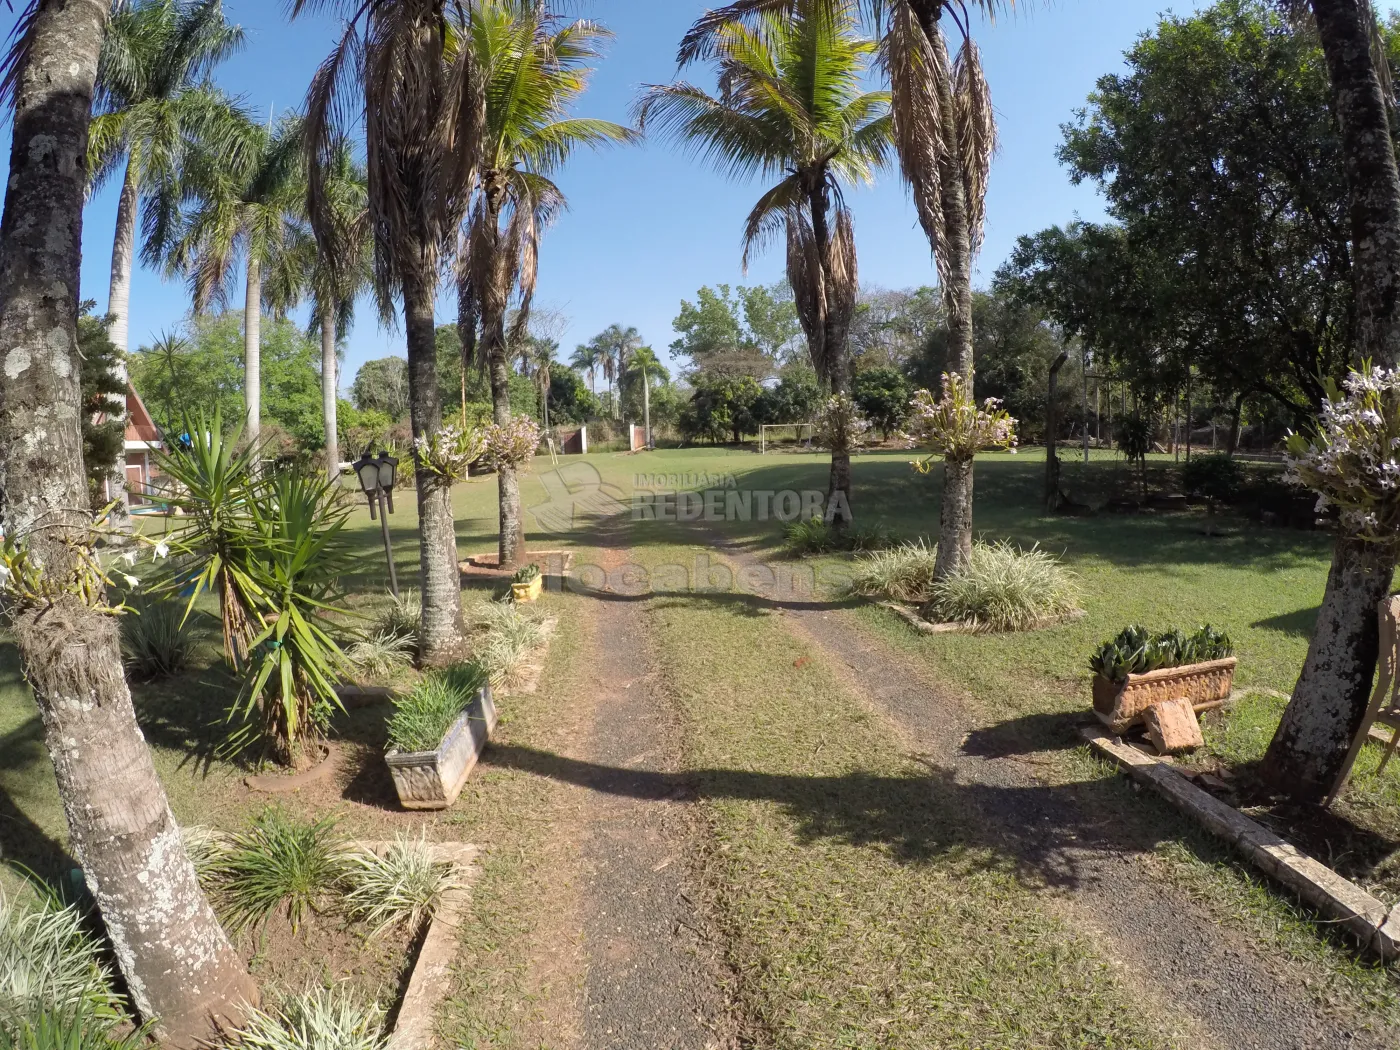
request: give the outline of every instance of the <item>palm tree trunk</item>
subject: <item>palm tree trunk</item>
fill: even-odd
[[[322,395],[328,477],[334,482],[340,475],[340,453],[338,443],[337,403],[338,395],[338,380],[335,323],[333,317],[328,317],[329,307],[322,309],[321,333],[322,349]]]
[[[808,205],[819,262],[820,286],[817,290],[817,316],[813,327],[818,343],[810,348],[814,363],[822,372],[833,396],[850,395],[850,365],[847,341],[836,333],[830,311],[832,276],[830,261],[831,237],[827,214],[829,202],[824,181],[808,193]],[[849,447],[832,448],[827,497],[827,518],[834,529],[843,530],[853,522],[850,455]]]
[[[509,293],[509,281],[499,233],[499,219],[504,189],[490,176],[482,178],[488,185],[485,226],[490,242],[491,261],[489,287],[480,290],[483,349],[487,360],[492,397],[494,422],[498,425],[508,424],[511,416],[505,322],[506,305]],[[525,553],[518,474],[514,464],[499,464],[498,471],[499,535],[498,540],[498,567],[504,569],[515,568]]]
[[[114,370],[123,387],[128,383],[128,371],[126,357],[129,347],[129,311],[131,276],[134,263],[135,230],[138,208],[138,184],[133,164],[128,160],[118,207],[111,264],[108,313],[112,317],[107,334],[120,354]],[[126,487],[126,455],[124,441],[119,444],[113,467],[112,498],[116,501],[110,520],[113,527],[123,533],[129,533],[131,528],[129,497]],[[121,400],[125,406],[125,391]]]
[[[133,1003],[144,1018],[157,1019],[157,1037],[184,1045],[211,1035],[209,1018],[238,1018],[243,1000],[256,1001],[257,991],[203,896],[137,722],[123,674],[116,619],[63,592],[51,605],[13,607],[12,623],[24,673],[38,704],[75,854],[98,906]],[[76,333],[88,115],[108,4],[98,0],[39,5],[27,31],[28,56],[20,75],[15,107],[9,177],[0,228],[0,468],[6,483],[0,521],[8,537],[25,537],[51,580],[64,580],[90,542],[87,489],[81,452],[79,358]]]
[[[250,443],[256,445],[260,439],[261,405],[261,368],[260,345],[261,293],[260,262],[251,255],[247,263],[245,302],[244,335],[245,365],[244,387],[245,401],[245,436]]]
[[[420,660],[426,666],[444,666],[458,657],[461,646],[461,591],[450,483],[422,469],[417,474],[422,595],[422,617],[420,633]],[[405,283],[403,292],[407,343],[411,427],[415,439],[433,435],[442,427],[441,397],[437,381],[433,281],[429,279]]]
[[[1278,730],[1266,754],[1262,772],[1278,789],[1296,800],[1317,801],[1329,792],[1365,716],[1379,646],[1377,604],[1389,591],[1396,561],[1394,549],[1342,534],[1338,539],[1322,605],[1305,664]],[[1355,256],[1353,282],[1359,322],[1357,356],[1390,368],[1400,362],[1400,187],[1385,97],[1372,59],[1371,42],[1374,13],[1358,0],[1312,0],[1313,9],[1330,74],[1334,109],[1341,129],[1350,194],[1350,215]]]

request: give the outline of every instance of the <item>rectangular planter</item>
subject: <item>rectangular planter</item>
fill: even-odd
[[[489,683],[480,689],[473,700],[447,733],[436,751],[409,753],[390,751],[385,755],[401,806],[411,810],[433,810],[447,808],[456,800],[497,724],[497,716]]]
[[[541,596],[544,582],[544,578],[541,574],[528,583],[519,583],[511,582],[512,594],[515,601],[521,603],[527,603],[534,602]]]
[[[1197,713],[1217,707],[1228,698],[1237,661],[1233,656],[1223,659],[1130,675],[1123,683],[1115,683],[1095,674],[1092,684],[1093,705],[1096,716],[1114,733],[1122,733],[1140,721],[1147,708],[1159,701],[1184,697],[1190,700]]]

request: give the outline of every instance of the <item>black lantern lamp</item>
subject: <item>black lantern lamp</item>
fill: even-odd
[[[398,459],[382,451],[376,459],[367,452],[351,465],[364,493],[368,498],[372,521],[377,517],[381,524],[382,537],[390,576],[391,591],[396,598],[399,593],[387,517],[393,510],[392,492],[396,479]]]

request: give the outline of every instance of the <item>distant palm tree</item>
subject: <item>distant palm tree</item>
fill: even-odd
[[[191,283],[195,312],[202,312],[214,301],[228,299],[228,283],[240,258],[244,266],[245,436],[255,444],[261,433],[261,375],[260,324],[263,305],[282,306],[294,300],[303,275],[306,185],[301,153],[301,123],[290,116],[272,127],[244,121],[234,150],[202,143],[191,150],[186,162],[183,189],[192,200],[176,222],[161,221],[168,234],[154,245],[165,258],[168,271],[185,274]]]
[[[776,177],[780,180],[763,194],[749,215],[744,232],[744,263],[780,231],[787,236],[787,271],[814,368],[827,390],[836,395],[850,395],[851,369],[848,335],[859,289],[852,217],[843,197],[845,184],[868,184],[890,155],[893,131],[889,92],[862,92],[860,83],[877,48],[875,42],[858,36],[854,4],[846,0],[789,0],[788,5],[746,20],[715,21],[688,60],[712,55],[718,65],[720,90],[716,97],[689,83],[652,86],[636,104],[642,128],[655,127],[735,178]],[[849,452],[833,449],[828,506],[841,511],[836,524],[845,525],[851,496]]]
[[[191,141],[228,147],[238,129],[240,114],[227,97],[207,80],[213,68],[243,43],[242,29],[226,22],[220,0],[145,0],[137,5],[117,8],[110,19],[102,46],[88,142],[88,169],[91,174],[90,194],[124,166],[112,252],[108,306],[110,339],[123,356],[129,350],[129,309],[137,224],[143,196],[149,201],[179,196],[183,158]],[[127,523],[124,448],[115,464],[121,524]],[[126,382],[125,358],[117,366],[120,381]]]
[[[316,238],[330,265],[359,265],[332,216],[328,187],[343,142],[353,134],[348,120],[362,121],[366,148],[368,212],[373,242],[373,283],[382,319],[393,317],[396,299],[402,300],[407,347],[412,432],[417,439],[437,434],[442,425],[442,402],[437,377],[434,307],[441,264],[452,252],[478,168],[484,98],[473,69],[471,50],[461,46],[460,7],[435,0],[292,0],[292,18],[331,7],[345,22],[339,42],[313,78],[306,104],[305,133],[310,214]],[[423,470],[417,483],[422,597],[421,658],[426,665],[451,662],[461,648],[461,593],[450,485]]]
[[[584,20],[565,23],[540,0],[477,0],[470,10],[470,32],[459,44],[483,84],[484,110],[480,169],[466,238],[468,250],[459,268],[459,302],[471,306],[459,324],[459,336],[474,340],[477,317],[481,328],[476,357],[488,368],[496,423],[509,421],[509,348],[525,335],[535,289],[540,235],[567,204],[564,195],[550,178],[579,146],[599,147],[636,138],[630,129],[608,121],[566,117],[569,107],[584,92],[591,69],[586,64],[599,57],[599,43],[609,35],[599,24]],[[500,516],[499,565],[514,566],[525,551],[517,471],[507,464],[498,470]],[[513,296],[517,303],[510,334],[506,330],[507,310]]]
[[[596,395],[596,373],[600,363],[600,352],[598,347],[591,343],[578,345],[570,360],[570,367],[588,373],[590,391]]]
[[[650,387],[653,381],[667,382],[670,378],[669,372],[660,362],[650,346],[638,346],[630,354],[624,379],[633,382],[640,382],[642,387],[644,424],[647,448],[651,448],[653,444],[649,407]]]
[[[968,5],[990,17],[1015,7],[1015,0],[972,0],[955,4],[945,0],[860,0],[860,5],[882,36],[881,55],[891,82],[895,145],[921,221],[934,253],[943,292],[951,362],[971,387],[974,375],[971,270],[983,236],[986,188],[996,140],[994,113],[977,46],[970,36]],[[970,461],[949,461],[945,466],[940,535],[935,576],[942,579],[963,565],[971,554],[973,465]],[[682,43],[679,59],[684,63],[713,52],[724,27],[736,21],[749,23],[768,18],[798,19],[807,0],[737,0],[700,18]],[[952,59],[942,25],[946,14],[963,40],[956,57]]]
[[[552,372],[557,363],[558,341],[532,336],[526,340],[525,353],[540,401],[543,425],[547,431],[549,427],[549,397],[552,380]]]

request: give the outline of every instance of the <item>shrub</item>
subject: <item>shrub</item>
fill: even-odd
[[[880,597],[899,602],[923,604],[930,598],[936,555],[936,546],[930,546],[922,540],[915,542],[907,542],[889,550],[873,552],[858,560],[850,586],[854,593],[870,597]]]
[[[1209,625],[1202,626],[1190,637],[1176,627],[1155,635],[1140,625],[1130,625],[1112,640],[1102,644],[1089,660],[1091,670],[1110,681],[1122,682],[1131,674],[1139,674],[1161,669],[1226,658],[1234,654],[1232,643],[1227,634]]]
[[[130,1031],[118,1038],[111,1036],[113,1021],[97,1017],[80,1009],[64,1009],[48,1005],[31,1009],[27,1014],[0,1018],[0,1050],[144,1050],[148,1045],[148,1032],[144,1028]]]
[[[339,989],[313,989],[291,997],[275,1009],[249,1009],[242,1025],[228,1034],[223,1045],[231,1050],[379,1050],[386,1043],[383,1029],[384,1013],[377,1004],[364,1005],[351,995]]]
[[[483,602],[468,612],[472,626],[479,633],[475,649],[475,659],[485,671],[494,687],[503,687],[513,682],[534,652],[545,643],[548,631],[537,615],[529,611],[529,607],[508,603]]]
[[[784,544],[787,550],[796,555],[805,555],[825,553],[834,549],[837,543],[837,532],[819,516],[806,520],[798,520],[787,523],[784,527]]]
[[[74,906],[63,907],[52,894],[44,894],[37,904],[25,904],[10,898],[0,888],[0,1044],[6,1037],[21,1038],[20,1018],[39,1019],[42,1010],[55,1010],[79,1016],[110,1020],[120,1017],[119,1000],[111,989],[109,972],[99,961],[99,945],[84,931],[80,914]]]
[[[202,886],[207,890],[217,882],[219,868],[231,849],[233,839],[228,835],[204,825],[193,825],[181,829],[184,847]]]
[[[121,618],[121,641],[124,664],[133,676],[143,679],[154,679],[177,674],[187,667],[200,640],[200,632],[193,614],[187,617],[183,603],[170,600],[135,603],[131,613]]]
[[[277,908],[284,908],[294,930],[340,878],[344,869],[343,843],[335,833],[335,820],[327,817],[310,824],[290,818],[277,808],[269,808],[260,815],[248,832],[233,836],[227,853],[215,867],[228,922],[237,931],[263,919]]]
[[[473,661],[430,676],[406,696],[395,700],[394,711],[388,725],[389,746],[396,751],[407,753],[434,751],[479,690],[488,680],[488,672],[479,662]]]
[[[1224,501],[1239,493],[1245,479],[1243,470],[1235,460],[1224,452],[1195,456],[1182,467],[1182,484],[1188,494],[1216,501]]]
[[[416,648],[421,622],[421,596],[417,590],[407,589],[402,591],[398,597],[392,597],[391,603],[375,617],[370,634],[408,639]]]
[[[512,577],[512,582],[518,584],[530,584],[542,574],[539,565],[533,563],[516,570]]]
[[[1029,550],[1020,550],[1003,541],[993,544],[975,544],[969,562],[951,576],[931,583],[923,615],[930,620],[962,623],[987,630],[1006,631],[1026,629],[1044,621],[1071,613],[1077,608],[1079,593],[1072,574],[1061,566],[1056,559],[1036,547]]]
[[[361,676],[377,679],[390,678],[399,671],[409,666],[416,651],[416,639],[401,635],[378,631],[351,644],[346,653],[347,658]]]
[[[347,877],[350,887],[344,902],[351,917],[373,925],[372,936],[401,923],[415,931],[437,908],[444,893],[464,885],[454,866],[435,861],[431,847],[423,837],[416,839],[400,836],[382,857],[366,851],[353,854],[348,860]]]

